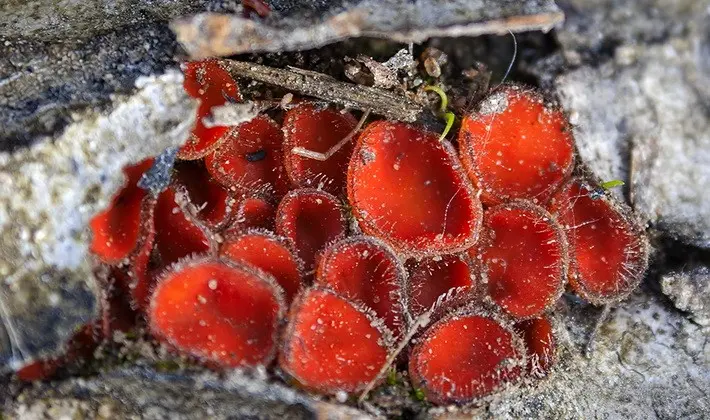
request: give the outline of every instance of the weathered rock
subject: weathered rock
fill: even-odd
[[[171,33],[163,24],[148,24],[144,26],[129,28],[85,40],[77,40],[51,44],[36,40],[8,39],[0,35],[0,151],[9,151],[30,145],[43,135],[52,135],[71,122],[73,113],[87,107],[94,110],[105,109],[113,94],[128,93],[133,90],[137,77],[163,73],[168,66],[175,66],[174,54],[177,46]]]
[[[205,0],[155,0],[146,2],[131,0],[67,0],[59,2],[51,0],[10,0],[0,3],[0,37],[7,37],[13,39],[38,40],[43,42],[50,41],[62,41],[88,38],[124,27],[148,22],[165,21],[204,9],[209,1]]]
[[[176,21],[172,25],[180,42],[193,57],[224,56],[248,52],[269,51],[288,51],[313,48],[347,38],[366,36],[386,38],[400,42],[420,42],[435,36],[473,36],[492,33],[504,34],[509,31],[548,30],[562,21],[563,16],[552,0],[529,0],[523,1],[505,0],[451,1],[358,0],[345,3],[339,2],[276,0],[270,2],[273,12],[265,21],[247,19],[234,15],[207,13]]]
[[[710,327],[710,269],[704,265],[692,268],[666,274],[661,277],[660,283],[664,294],[668,296],[677,308],[688,313],[695,322],[705,327]]]
[[[182,75],[172,72],[159,77],[141,79],[138,94],[126,99],[117,98],[112,111],[103,115],[94,113],[77,116],[81,121],[71,125],[56,138],[13,153],[0,153],[0,276],[3,280],[0,284],[0,372],[14,363],[18,364],[57,352],[78,326],[96,318],[97,306],[92,261],[88,251],[89,237],[88,222],[91,216],[107,206],[113,194],[125,182],[121,169],[126,165],[160,153],[164,148],[182,144],[194,122],[195,104],[182,91]]]
[[[707,51],[710,47],[702,20],[697,17],[685,22],[683,37],[674,37],[657,44],[622,44],[615,47],[612,60],[592,63],[562,75],[555,82],[555,87],[574,125],[579,153],[585,164],[604,180],[619,179],[629,182],[628,197],[631,203],[657,230],[695,246],[710,248],[710,202],[706,197],[705,187],[710,180],[710,101]],[[657,38],[648,33],[652,28],[641,25],[637,31],[625,30],[623,36],[603,24],[601,33],[628,42]],[[596,45],[565,41],[565,37],[576,35],[581,24],[572,19],[560,32],[560,39],[570,44],[568,52],[592,51]],[[638,20],[629,13],[623,13],[632,28]],[[604,18],[588,17],[595,22]]]
[[[316,400],[282,385],[268,382],[236,372],[231,374],[224,380],[213,374],[206,374],[186,376],[179,374],[159,374],[153,371],[134,368],[106,373],[100,377],[88,379],[72,379],[56,385],[42,385],[25,391],[16,400],[8,414],[19,419],[28,419],[50,415],[53,419],[64,415],[74,418],[206,418],[221,419],[234,418],[289,419],[336,418],[364,419],[371,418],[365,413],[349,407]]]
[[[559,0],[558,4],[565,14],[565,22],[557,36],[569,64],[578,65],[582,63],[594,64],[613,57],[617,52],[617,47],[647,45],[665,42],[669,39],[686,36],[689,24],[706,19],[708,0],[641,0],[630,2],[621,2],[614,0]]]
[[[710,414],[710,346],[706,345],[710,330],[692,323],[680,314],[670,309],[659,299],[646,292],[640,291],[613,311],[597,337],[595,350],[590,361],[580,355],[599,312],[572,300],[566,309],[561,308],[562,320],[567,327],[568,334],[563,334],[561,362],[551,376],[528,387],[521,387],[507,391],[494,400],[490,405],[467,413],[486,418],[611,418],[648,419],[707,418]],[[438,408],[435,413],[445,412]]]

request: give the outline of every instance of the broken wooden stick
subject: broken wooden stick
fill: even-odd
[[[391,119],[409,122],[413,122],[418,119],[423,110],[422,106],[403,96],[387,90],[339,81],[325,74],[299,69],[282,69],[246,62],[225,59],[221,61],[222,66],[231,73],[233,77],[250,79],[273,85],[331,102],[347,107],[364,111],[369,110],[373,113]]]

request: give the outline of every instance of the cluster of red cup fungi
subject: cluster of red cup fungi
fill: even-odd
[[[491,91],[473,112],[463,117],[455,145],[422,127],[383,119],[367,124],[351,143],[341,144],[356,128],[358,120],[346,111],[301,100],[234,127],[209,127],[202,123],[213,107],[242,100],[236,81],[214,60],[185,65],[185,90],[200,101],[197,124],[178,156],[170,186],[156,196],[136,185],[153,160],[125,168],[126,184],[106,210],[91,220],[93,254],[111,274],[105,285],[105,313],[100,325],[103,334],[131,327],[134,314],[146,318],[151,335],[179,354],[191,356],[215,369],[264,365],[281,371],[301,388],[324,394],[357,393],[379,381],[395,346],[407,342],[395,363],[406,367],[411,384],[435,404],[468,404],[524,378],[543,378],[554,364],[556,343],[551,312],[566,286],[594,305],[621,301],[637,286],[646,267],[648,250],[643,233],[628,212],[590,178],[573,175],[575,156],[573,135],[564,113],[532,89],[506,84]],[[293,153],[294,147],[324,153],[340,142],[341,148],[325,161]]]

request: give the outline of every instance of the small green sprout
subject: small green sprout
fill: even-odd
[[[455,121],[455,115],[451,112],[446,112],[443,116],[446,122],[446,125],[439,139],[441,141],[444,139],[451,129],[452,128]]]
[[[625,185],[625,182],[624,182],[620,180],[612,180],[604,182],[601,184],[601,188],[605,190],[608,190],[612,188],[619,187]]]
[[[439,141],[443,140],[452,128],[455,121],[455,116],[451,111],[447,111],[448,105],[448,97],[445,91],[436,85],[430,85],[423,88],[426,91],[430,91],[434,92],[438,94],[440,98],[440,105],[439,116],[446,121],[446,125],[443,131],[440,136]]]
[[[397,373],[395,369],[391,369],[389,372],[387,379],[387,383],[389,386],[393,386],[397,384]]]
[[[600,187],[595,188],[589,195],[591,199],[595,200],[601,198],[612,188],[613,188],[625,185],[624,181],[618,180],[612,180],[601,183]]]
[[[440,98],[441,103],[440,104],[440,111],[441,113],[445,113],[447,109],[448,105],[448,97],[444,90],[437,86],[433,85],[429,85],[425,87],[424,88],[425,91],[432,91],[438,94]]]

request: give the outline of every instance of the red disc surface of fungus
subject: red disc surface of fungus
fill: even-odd
[[[187,63],[184,68],[185,78],[183,85],[188,94],[201,100],[198,108],[196,125],[186,142],[177,153],[181,159],[199,159],[214,150],[222,142],[229,137],[232,128],[220,126],[210,127],[205,126],[203,119],[211,115],[211,109],[216,106],[224,105],[229,102],[238,102],[242,100],[237,84],[228,72],[220,66],[218,61],[212,59]]]
[[[232,197],[229,191],[211,177],[202,161],[182,161],[176,164],[174,174],[177,185],[184,187],[191,203],[198,209],[197,218],[208,226],[212,227],[216,229],[228,223],[236,200]]]
[[[221,144],[233,136],[235,131],[234,127],[222,126],[207,127],[202,120],[211,116],[211,107],[204,103],[198,106],[196,123],[185,144],[181,147],[178,153],[178,157],[182,159],[199,159],[204,157],[214,150]]]
[[[220,256],[235,261],[255,266],[272,275],[285,292],[286,303],[290,303],[293,298],[300,288],[302,283],[303,264],[291,249],[289,241],[285,238],[276,236],[268,231],[250,230],[244,233],[227,237],[220,247]]]
[[[305,188],[292,191],[283,198],[277,209],[276,220],[276,233],[289,239],[294,245],[299,256],[304,263],[307,271],[313,270],[317,253],[329,243],[345,235],[347,228],[346,220],[341,205],[336,197],[326,192],[318,190]]]
[[[284,153],[286,170],[294,185],[301,187],[310,187],[322,189],[335,194],[344,191],[348,164],[353,147],[352,142],[347,143],[325,161],[304,157],[293,153],[293,148],[300,147],[313,152],[324,153],[344,139],[355,127],[357,122],[351,114],[331,108],[321,108],[308,103],[301,103],[289,110],[286,114],[283,126],[284,138]]]
[[[254,195],[242,199],[239,203],[235,216],[228,227],[224,230],[223,235],[227,236],[244,232],[249,229],[262,229],[274,231],[275,227],[276,207],[268,197],[261,195]]]
[[[439,321],[429,328],[413,349],[409,361],[409,373],[414,387],[422,389],[428,400],[436,404],[466,404],[493,393],[506,383],[515,382],[521,375],[524,364],[524,349],[522,341],[510,327],[490,317],[458,311]]]
[[[518,319],[530,318],[539,315],[554,304],[563,292],[567,274],[567,256],[568,248],[561,228],[546,210],[527,201],[520,200],[487,209],[484,215],[484,224],[481,241],[477,250],[472,250],[482,261],[482,273],[487,283],[488,294],[504,311]]]
[[[203,253],[210,249],[210,239],[205,232],[194,219],[191,215],[187,214],[177,202],[178,197],[175,190],[171,187],[161,193],[158,197],[154,214],[154,219],[156,234],[156,247],[163,267],[173,263],[184,257],[194,254]]]
[[[113,199],[109,207],[92,218],[89,224],[93,234],[90,250],[103,262],[110,264],[117,264],[127,258],[140,247],[141,239],[144,234],[141,223],[144,206],[143,201],[147,195],[146,191],[140,188],[137,184],[143,173],[151,167],[154,159],[148,159],[140,163],[123,169],[126,177],[126,183]]]
[[[370,124],[360,136],[348,169],[348,197],[360,226],[365,233],[385,240],[400,253],[407,256],[428,256],[459,252],[473,245],[477,239],[481,218],[481,204],[470,181],[463,173],[451,145],[445,141],[439,141],[438,135],[404,123],[379,121]]]
[[[529,199],[537,203],[546,203],[552,195],[568,178],[572,171],[574,160],[574,141],[569,124],[562,110],[556,109],[547,104],[538,92],[516,86],[506,85],[494,91],[481,103],[478,111],[463,118],[458,138],[461,160],[469,176],[482,191],[484,204],[492,205],[518,198]]]
[[[287,191],[289,184],[282,165],[283,160],[282,151],[283,135],[278,125],[267,116],[262,115],[241,124],[236,127],[233,134],[212,153],[205,158],[206,165],[212,176],[223,185],[243,194],[261,190],[274,192],[281,196]]]
[[[401,333],[405,322],[403,302],[404,298],[404,285],[406,274],[403,267],[390,247],[375,238],[362,236],[355,236],[338,241],[325,249],[319,259],[316,275],[315,283],[325,286],[350,299],[364,304],[384,320],[387,327],[397,335]]]
[[[648,244],[642,229],[628,214],[631,210],[625,210],[601,189],[593,187],[587,182],[576,178],[560,190],[551,203],[551,209],[557,216],[563,227],[570,244],[571,258],[569,279],[572,287],[580,296],[594,304],[603,304],[617,302],[628,296],[640,283],[648,263]]]
[[[202,259],[183,264],[177,264],[165,273],[159,281],[151,300],[149,319],[151,329],[155,335],[164,339],[181,351],[224,367],[267,365],[275,357],[277,328],[283,316],[285,308],[283,293],[271,275],[255,268],[232,262],[210,259]]]
[[[242,98],[239,92],[239,88],[230,74],[225,69],[221,67],[218,61],[214,59],[207,59],[207,60],[187,62],[183,65],[184,78],[183,87],[190,96],[201,99],[205,102],[212,106],[224,104],[228,101],[233,102],[240,102]]]
[[[465,304],[474,299],[477,288],[477,279],[478,273],[472,260],[465,254],[459,254],[440,257],[427,258],[410,266],[408,285],[408,302],[410,314],[415,317],[422,314],[433,306],[439,297],[446,294],[453,289],[459,289],[452,302],[444,303],[447,308],[461,304]]]
[[[550,371],[556,359],[556,341],[552,324],[548,316],[544,316],[535,318],[516,324],[514,328],[518,331],[523,338],[525,344],[528,363],[527,368],[528,374],[539,378],[546,376]]]
[[[291,308],[288,327],[284,336],[282,350],[279,357],[280,367],[298,381],[302,386],[320,393],[334,394],[339,391],[354,392],[361,390],[374,379],[385,362],[388,354],[388,344],[392,344],[390,333],[370,314],[353,303],[329,290],[316,288],[310,288],[297,297]]]

